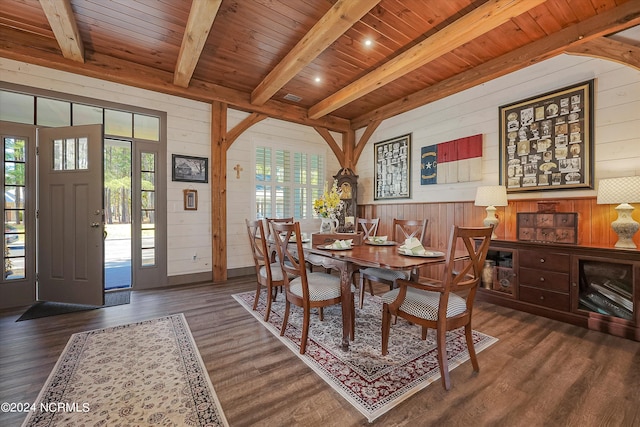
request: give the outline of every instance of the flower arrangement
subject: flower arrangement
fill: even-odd
[[[313,209],[316,215],[325,218],[335,218],[340,215],[344,203],[341,199],[341,192],[338,188],[335,180],[330,191],[328,192],[326,182],[322,196],[313,201]]]

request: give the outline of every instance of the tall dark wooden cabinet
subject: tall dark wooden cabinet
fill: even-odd
[[[341,197],[344,204],[343,210],[338,218],[339,224],[338,231],[343,232],[349,232],[354,231],[355,222],[352,227],[349,226],[345,227],[345,217],[356,217],[357,213],[357,182],[358,176],[350,168],[342,168],[334,177],[337,183],[338,190],[339,188],[342,193]]]

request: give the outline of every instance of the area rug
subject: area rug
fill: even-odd
[[[179,314],[120,326],[73,334],[24,422],[22,426],[228,426],[227,422],[207,372],[183,314]]]
[[[341,349],[342,328],[341,309],[338,304],[324,309],[324,321],[320,321],[317,315],[312,315],[307,347],[304,355],[299,355],[302,319],[302,310],[292,305],[288,326],[284,337],[279,336],[284,310],[284,298],[281,293],[273,304],[268,323],[263,321],[266,307],[263,291],[256,311],[252,310],[255,291],[232,295],[236,300],[335,390],[367,418],[371,422],[414,394],[440,378],[435,339],[435,331],[430,331],[426,341],[422,341],[419,327],[400,319],[392,327],[389,344],[389,353],[385,356],[381,356],[381,321],[382,303],[379,297],[366,295],[363,309],[356,309],[356,325],[355,340],[351,342],[349,352]],[[463,328],[447,333],[447,349],[450,371],[469,359]],[[496,342],[496,338],[474,331],[473,334],[476,352],[480,352]]]
[[[45,301],[41,301],[37,302],[27,309],[15,322],[21,321],[70,313],[114,306],[128,304],[130,303],[131,289],[123,290],[105,292],[105,304],[101,306],[62,303]]]

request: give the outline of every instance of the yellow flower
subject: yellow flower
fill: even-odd
[[[337,188],[337,183],[334,179],[334,182],[330,192],[329,190],[328,192],[326,182],[323,194],[321,197],[313,201],[313,209],[316,214],[324,218],[331,217],[335,217],[340,215],[343,206],[343,202],[341,199],[341,191]]]

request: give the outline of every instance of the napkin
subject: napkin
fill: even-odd
[[[413,237],[405,240],[404,244],[399,247],[399,250],[401,253],[417,255],[423,255],[427,253],[425,249],[417,238]]]
[[[346,240],[336,240],[331,244],[326,246],[327,248],[336,249],[342,249],[351,248],[353,239],[348,239]]]
[[[372,237],[368,237],[368,240],[373,243],[378,244],[379,244],[383,243],[387,241],[387,236],[370,236]]]

